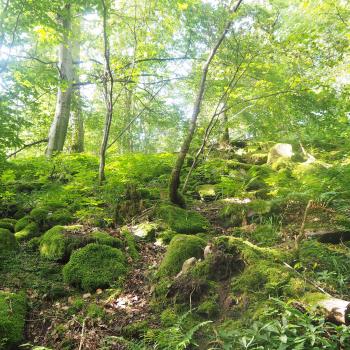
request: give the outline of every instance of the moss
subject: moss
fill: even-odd
[[[88,243],[95,243],[107,245],[118,248],[122,247],[122,241],[109,235],[108,233],[100,231],[93,232],[89,234],[81,234],[80,230],[81,226],[77,225],[67,226],[62,226],[58,225],[47,231],[41,238],[39,251],[42,257],[55,261],[67,261],[73,250],[86,246]]]
[[[74,252],[71,256],[69,262],[63,267],[63,276],[66,283],[86,291],[93,291],[99,288],[107,288],[124,276],[126,272],[125,261],[125,256],[119,249],[92,243]]]
[[[87,316],[93,319],[95,319],[100,318],[101,319],[105,317],[106,315],[104,308],[94,303],[93,304],[89,304],[87,308]]]
[[[117,248],[122,248],[123,244],[121,240],[119,238],[113,237],[107,233],[102,231],[98,231],[91,233],[90,238],[91,236],[91,240],[95,242],[95,243],[102,244]]]
[[[202,200],[212,200],[216,198],[216,192],[215,185],[209,184],[204,184],[206,185],[201,185],[197,187],[197,191],[199,195]]]
[[[156,233],[159,228],[159,226],[155,223],[149,222],[145,222],[140,224],[133,228],[133,234],[136,239],[151,241],[153,241],[155,238]]]
[[[86,302],[83,298],[79,297],[78,297],[73,300],[69,309],[69,314],[75,314],[82,310],[84,307],[86,303]]]
[[[30,216],[26,216],[17,221],[17,222],[15,226],[15,232],[18,232],[25,228],[26,226],[32,222],[32,218],[31,220]]]
[[[284,294],[290,297],[299,297],[303,295],[305,293],[306,289],[306,283],[303,279],[294,277],[290,279],[288,283],[284,288]]]
[[[6,229],[12,232],[14,232],[14,224],[3,220],[0,220],[0,228]]]
[[[232,285],[232,290],[235,292],[244,292],[248,293],[255,292],[261,292],[265,294],[278,296],[278,295],[282,294],[283,288],[288,284],[291,277],[290,272],[282,266],[269,261],[260,260],[246,267],[241,275],[234,279]]]
[[[280,250],[271,248],[259,247],[244,239],[236,237],[220,236],[213,242],[217,247],[224,252],[232,254],[240,255],[246,264],[253,264],[259,260],[282,261],[288,262],[293,258],[292,254],[287,251]]]
[[[193,234],[198,233],[205,231],[209,228],[209,224],[208,220],[198,213],[194,211],[190,211],[177,207],[169,205],[163,205],[158,208],[157,212],[157,216],[161,219],[173,230],[179,233],[189,234]]]
[[[253,240],[257,245],[262,246],[268,247],[273,245],[279,242],[280,238],[279,232],[275,229],[277,228],[272,225],[269,224],[265,225],[261,225],[256,228],[253,232],[249,234],[249,238],[253,239]]]
[[[299,251],[299,259],[303,265],[316,270],[326,270],[330,272],[334,271],[349,275],[350,271],[349,258],[350,260],[350,254],[348,249],[343,247],[340,245],[324,244],[314,240],[305,240],[301,245]]]
[[[5,253],[8,251],[15,250],[17,247],[17,243],[13,233],[6,229],[2,228],[0,228],[0,253]]]
[[[180,271],[185,260],[192,257],[201,258],[203,255],[203,250],[206,244],[204,240],[200,238],[195,236],[179,234],[174,237],[171,241],[168,247],[167,251],[161,264],[159,270],[159,276],[171,276],[176,275]]]
[[[168,245],[174,236],[178,234],[177,233],[171,230],[167,230],[160,232],[157,236],[157,241],[159,241],[163,244]]]
[[[161,313],[160,318],[162,326],[167,327],[173,326],[176,322],[178,317],[177,316],[176,312],[171,308],[167,308]]]
[[[18,220],[10,218],[2,218],[0,221],[2,222],[6,222],[11,224],[14,225],[16,224]]]
[[[31,251],[35,251],[38,250],[40,245],[41,239],[41,237],[35,237],[31,239],[30,239],[27,244],[28,249],[33,250]]]
[[[30,213],[30,215],[31,219],[40,225],[43,225],[46,220],[49,213],[49,211],[45,209],[41,208],[34,208]]]
[[[65,258],[69,254],[68,249],[68,243],[69,245],[68,239],[64,234],[66,229],[62,226],[55,226],[49,230],[42,236],[39,249],[40,251],[40,255],[50,260],[61,260]]]
[[[20,241],[23,240],[28,240],[39,235],[40,235],[39,227],[37,223],[33,222],[32,222],[27,225],[21,230],[15,233],[15,235],[16,239]]]
[[[50,227],[57,225],[66,225],[70,224],[73,220],[74,218],[72,214],[66,209],[62,209],[62,208],[48,214],[47,221],[47,222]]]
[[[137,249],[137,245],[134,238],[131,234],[127,229],[123,229],[122,231],[122,235],[124,239],[125,243],[125,247],[128,254],[131,258],[135,260],[139,258],[139,253]]]
[[[147,331],[149,328],[148,321],[146,320],[142,320],[144,321],[137,321],[130,324],[122,328],[122,333],[125,337],[130,338],[139,338],[143,336]]]
[[[24,293],[16,293],[18,294],[2,291],[0,291],[0,345],[1,349],[12,349],[16,347],[23,339],[23,335],[25,322],[26,306],[26,298]]]
[[[206,316],[208,318],[212,318],[216,317],[219,313],[218,301],[213,298],[210,298],[200,303],[197,309],[198,314]]]

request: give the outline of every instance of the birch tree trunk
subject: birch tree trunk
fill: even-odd
[[[184,201],[178,190],[180,185],[180,177],[185,158],[188,152],[196,129],[198,116],[200,112],[208,73],[210,65],[218,50],[224,40],[234,21],[232,18],[226,25],[223,32],[210,52],[206,61],[202,69],[202,74],[197,96],[194,104],[188,132],[183,142],[174,167],[171,174],[169,186],[169,198],[172,203],[179,205],[184,205]],[[229,12],[232,14],[236,12],[243,0],[239,0],[235,7]]]
[[[110,51],[108,33],[107,28],[108,16],[108,12],[107,5],[105,0],[101,0],[103,11],[103,36],[104,48],[105,70],[103,82],[103,88],[106,111],[104,127],[103,136],[100,151],[99,179],[99,184],[101,185],[105,179],[105,171],[106,153],[111,125],[113,114],[113,89],[114,83],[113,76],[110,64]]]
[[[57,151],[62,151],[66,138],[70,113],[71,102],[73,87],[73,66],[70,43],[71,25],[71,5],[67,3],[58,17],[58,21],[62,29],[62,40],[58,50],[58,65],[60,81],[60,84],[58,88],[55,113],[53,121],[51,125],[48,137],[48,143],[46,151],[46,155],[50,157]]]
[[[80,37],[81,31],[80,24],[80,20],[78,19],[73,28],[74,35],[74,39],[72,43],[72,55],[74,67],[73,70],[73,79],[75,84],[72,96],[72,101],[70,117],[71,117],[72,133],[72,140],[71,151],[77,153],[84,152],[84,120],[82,112],[82,104],[81,100],[79,71],[80,53]]]

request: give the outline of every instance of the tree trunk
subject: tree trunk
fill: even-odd
[[[222,147],[224,147],[228,146],[230,141],[229,130],[228,123],[228,119],[226,111],[224,111],[223,114],[223,125],[224,131],[220,142]]]
[[[60,81],[57,94],[56,107],[54,119],[51,125],[48,137],[48,145],[46,151],[46,155],[50,157],[57,151],[62,151],[66,138],[69,119],[73,86],[73,65],[69,38],[71,33],[71,4],[66,4],[62,12],[58,17],[58,21],[62,29],[62,41],[59,46],[58,59],[58,66]]]
[[[103,85],[104,95],[106,110],[105,121],[104,126],[103,137],[100,150],[99,180],[99,184],[101,185],[105,179],[105,167],[106,153],[111,124],[113,115],[113,87],[114,83],[112,71],[110,65],[110,52],[108,35],[107,30],[108,12],[107,5],[104,0],[101,0],[103,11],[103,34],[104,48],[105,70]]]
[[[216,54],[218,50],[225,38],[233,23],[233,20],[230,20],[226,25],[224,30],[218,39],[216,43],[210,52],[208,57],[202,69],[202,74],[197,96],[194,104],[191,118],[190,125],[187,135],[184,140],[179,153],[174,167],[171,174],[169,186],[169,198],[172,203],[179,205],[184,205],[183,199],[178,190],[180,185],[180,178],[181,172],[184,162],[192,141],[196,128],[198,116],[200,112],[203,98],[205,90],[206,81],[209,67]],[[236,12],[243,0],[239,0],[235,7],[229,12],[233,13]]]
[[[74,66],[73,73],[73,77],[75,86],[72,97],[71,119],[72,125],[72,140],[71,151],[77,153],[84,152],[84,121],[82,111],[82,107],[80,89],[79,67],[80,57],[80,36],[81,32],[80,27],[80,21],[78,20],[74,27],[74,31],[75,37],[72,44],[72,54]]]

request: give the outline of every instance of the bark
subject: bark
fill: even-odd
[[[179,153],[174,167],[171,174],[169,186],[169,198],[172,203],[179,205],[184,205],[183,199],[178,190],[180,185],[180,177],[182,168],[196,129],[198,116],[200,112],[206,84],[207,76],[210,65],[218,50],[224,40],[234,21],[233,19],[228,21],[222,33],[214,46],[210,52],[208,57],[202,69],[201,79],[196,99],[193,108],[192,117],[191,115],[190,126],[187,135],[184,140]],[[233,13],[237,11],[243,0],[239,0],[235,7],[230,12]]]
[[[108,142],[110,130],[113,114],[113,87],[114,83],[112,71],[110,65],[110,54],[109,41],[107,29],[108,13],[107,4],[106,6],[105,0],[101,0],[103,11],[103,36],[104,48],[105,70],[103,86],[104,93],[104,97],[106,109],[105,121],[104,126],[103,137],[100,149],[99,181],[100,186],[105,179],[105,173],[106,151],[108,146]]]
[[[342,324],[349,325],[350,323],[349,314],[350,316],[350,302],[340,299],[331,297],[317,302],[316,305],[318,307],[323,311],[328,321],[338,324]]]
[[[66,138],[70,113],[71,101],[73,89],[73,66],[70,43],[69,37],[71,32],[71,4],[66,4],[62,12],[58,17],[58,21],[62,28],[62,41],[59,46],[58,59],[58,66],[60,79],[60,83],[57,94],[56,107],[54,118],[49,131],[48,139],[49,139],[46,151],[46,155],[50,157],[57,151],[62,151]]]
[[[17,150],[6,156],[6,159],[8,159],[16,155],[23,150],[34,146],[42,143],[46,143],[48,140],[47,138],[32,142],[28,144],[23,145],[22,147]]]
[[[223,125],[224,129],[223,134],[221,140],[221,145],[222,147],[226,147],[229,145],[230,141],[229,130],[228,123],[228,119],[226,111],[224,112],[223,113]]]
[[[72,124],[72,140],[71,151],[77,153],[84,152],[84,120],[82,112],[82,106],[80,88],[79,68],[80,56],[80,36],[81,32],[80,27],[80,22],[78,19],[78,23],[74,26],[74,31],[75,37],[72,43],[72,54],[74,65],[73,73],[74,85],[74,89],[72,97],[72,106],[70,115]]]

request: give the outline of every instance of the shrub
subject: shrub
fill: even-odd
[[[203,255],[203,250],[206,244],[204,240],[200,238],[195,236],[179,234],[174,237],[171,241],[168,247],[167,251],[161,264],[159,270],[159,276],[173,276],[177,274],[181,269],[184,261],[192,257],[201,258]]]
[[[198,213],[194,211],[189,211],[175,206],[169,205],[162,205],[157,212],[158,217],[164,221],[173,230],[179,233],[189,234],[193,234],[202,232],[207,230],[209,226],[208,220]]]
[[[0,253],[3,252],[5,252],[9,250],[13,250],[17,248],[17,243],[13,233],[8,230],[9,229],[0,228]]]
[[[101,245],[92,243],[74,252],[71,256],[69,262],[63,267],[63,276],[66,283],[86,291],[93,291],[99,288],[105,288],[109,286],[125,275],[126,271],[125,262],[125,256],[119,249],[110,247],[105,245]]]
[[[26,306],[26,298],[24,293],[16,293],[18,294],[2,291],[0,291],[0,348],[5,350],[10,349],[16,348],[23,339],[23,334],[25,322]]]

